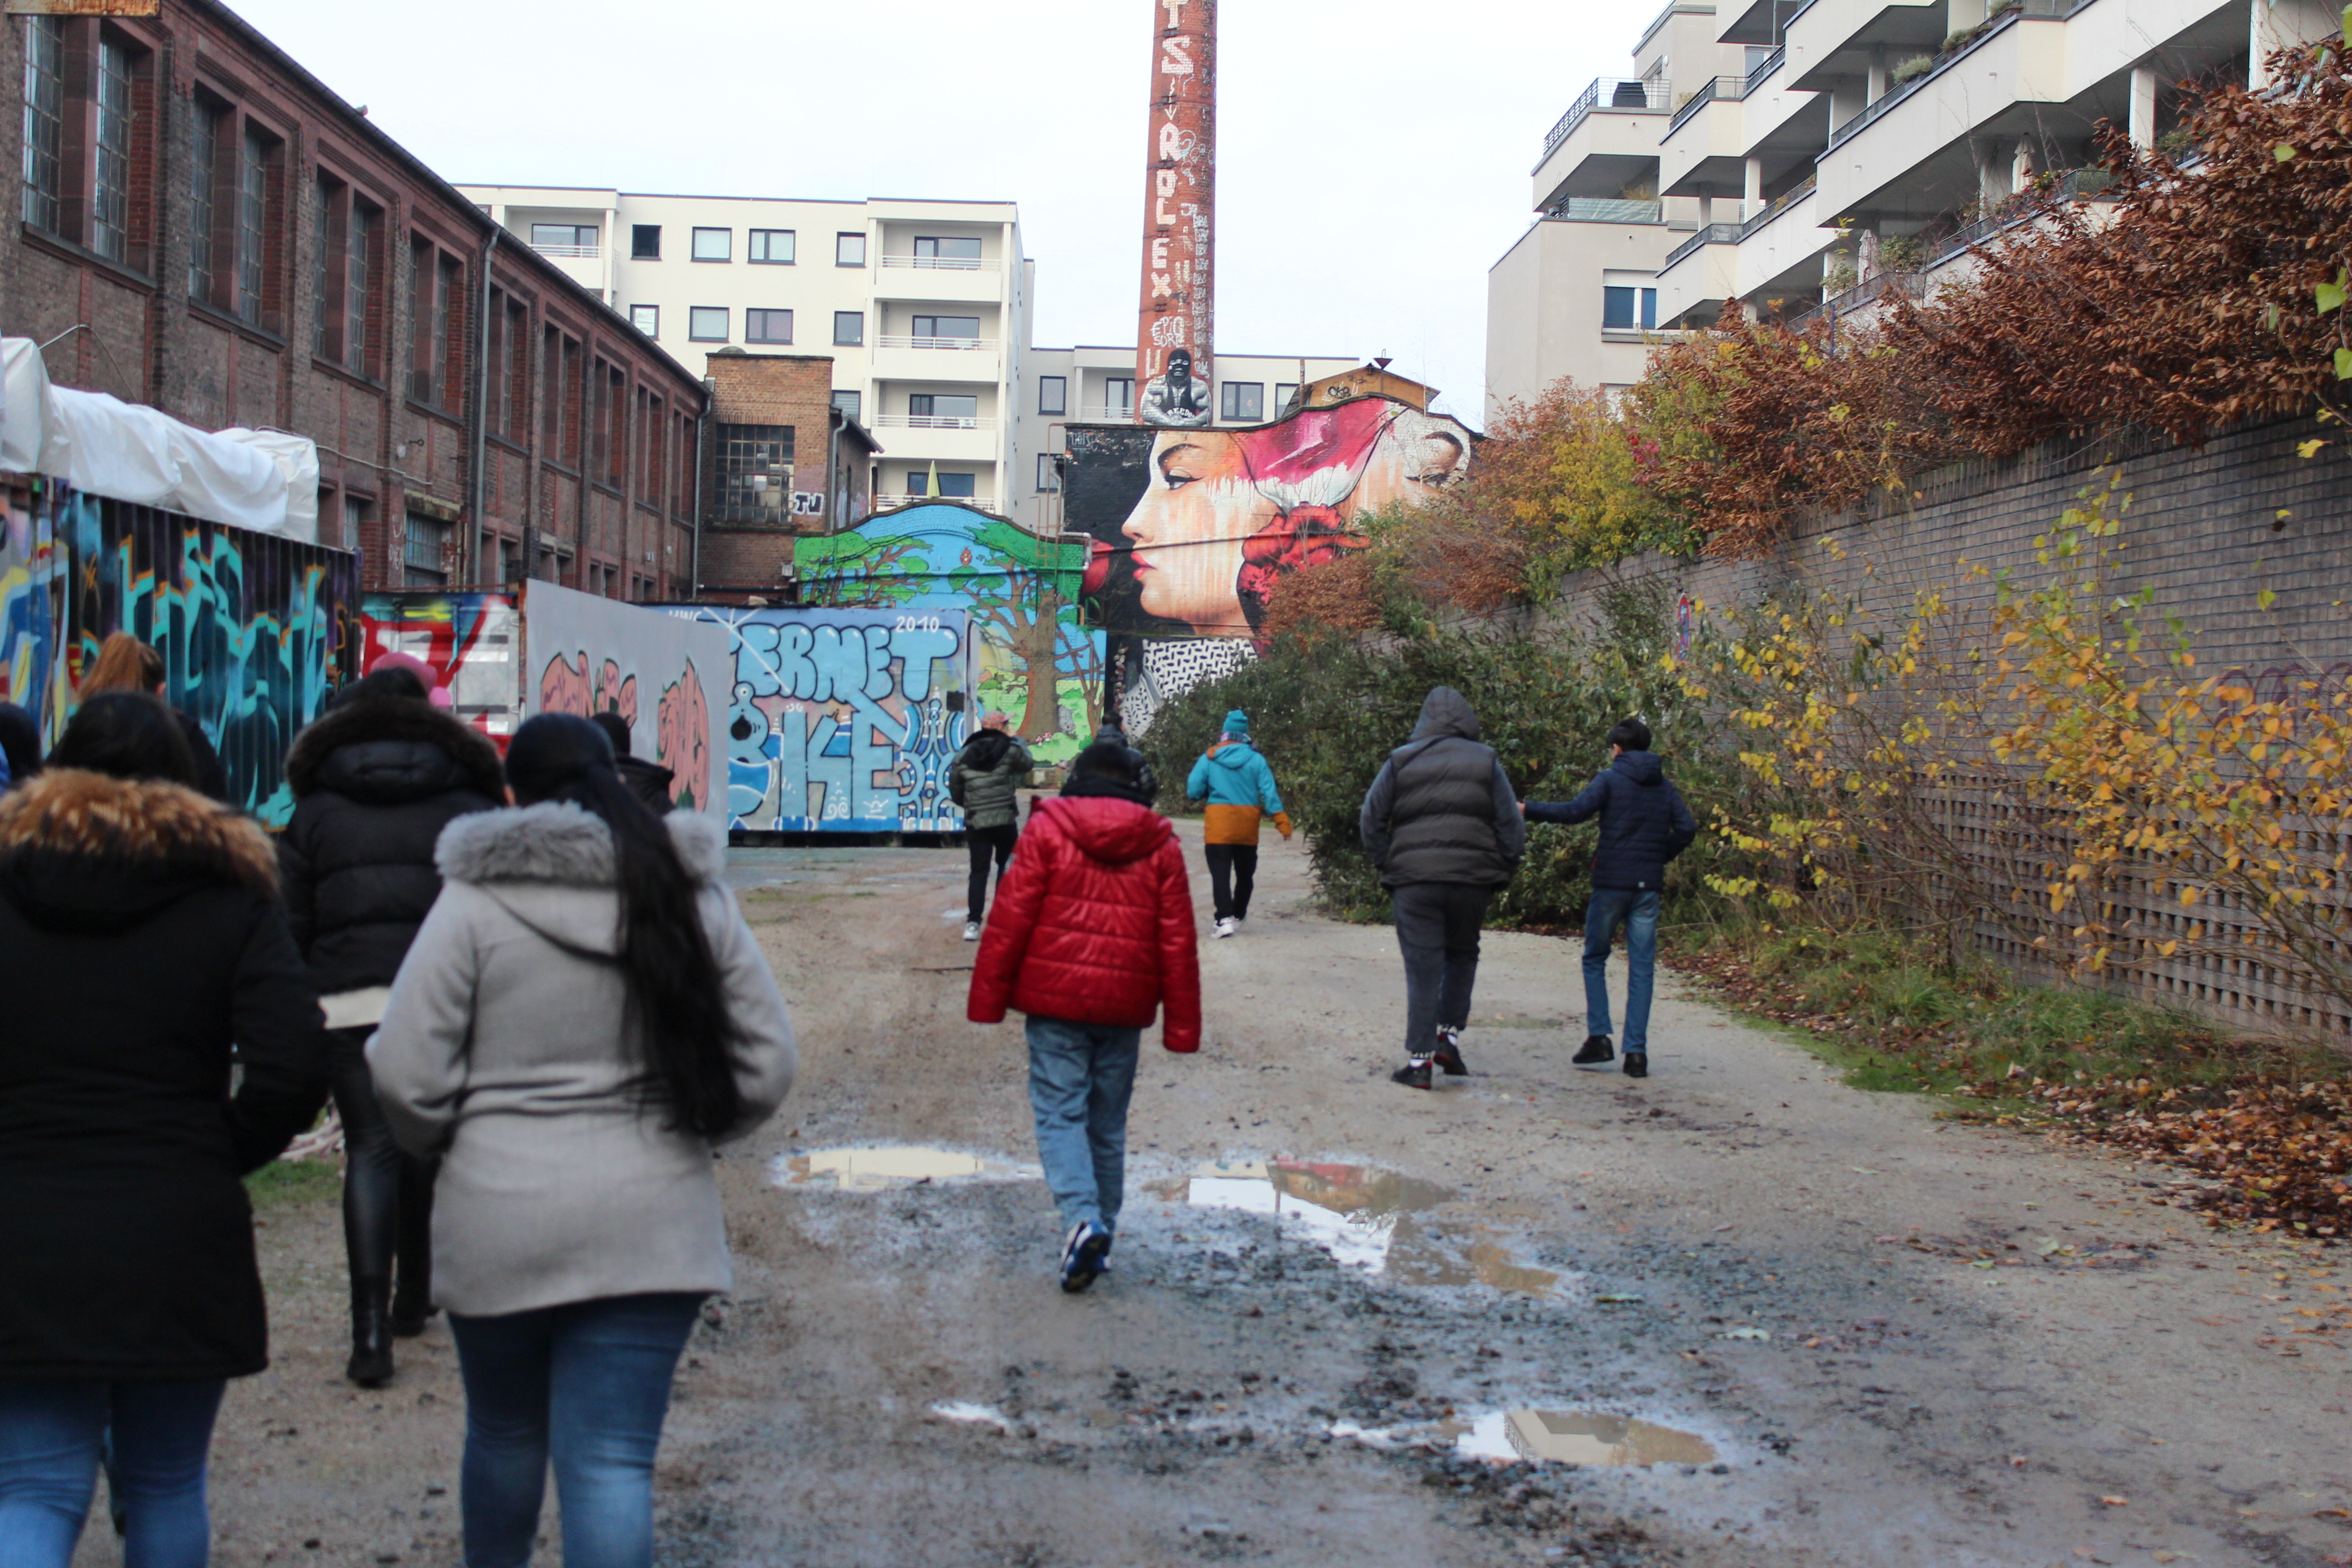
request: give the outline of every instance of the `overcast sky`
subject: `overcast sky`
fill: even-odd
[[[230,0],[237,11],[450,180],[740,195],[1015,200],[1038,275],[1034,341],[1041,345],[1132,342],[1138,285],[1150,8],[1146,0],[404,0],[395,5]],[[1440,386],[1452,410],[1476,422],[1482,404],[1486,271],[1530,221],[1530,174],[1544,132],[1594,75],[1621,74],[1656,0],[1626,8],[1579,0],[1224,0],[1222,4],[1217,345],[1234,353],[1395,357],[1397,369]]]

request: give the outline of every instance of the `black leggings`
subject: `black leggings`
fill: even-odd
[[[1255,872],[1258,858],[1258,847],[1254,845],[1206,844],[1203,850],[1212,880],[1214,912],[1217,919],[1245,919],[1254,889]]]
[[[976,924],[983,920],[990,884],[990,866],[992,856],[997,878],[1001,879],[1013,853],[1018,837],[1018,825],[1009,824],[987,827],[967,827],[966,836],[971,865],[968,887],[968,920]]]
[[[343,1189],[343,1212],[349,1270],[353,1292],[389,1289],[397,1272],[402,1315],[421,1315],[430,1303],[430,1219],[437,1160],[414,1157],[398,1149],[375,1093],[363,1052],[372,1026],[333,1030],[331,1090],[344,1132],[346,1158]]]

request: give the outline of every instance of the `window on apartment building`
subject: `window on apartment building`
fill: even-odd
[[[977,425],[979,401],[977,395],[960,395],[912,394],[908,400],[909,425],[919,427],[953,428],[975,428]]]
[[[257,126],[247,124],[238,141],[235,239],[235,313],[251,324],[268,326],[267,247],[270,221],[272,175],[278,144]]]
[[[131,258],[132,94],[133,59],[131,52],[114,39],[100,37],[96,62],[96,136],[91,216],[91,248],[116,264],[127,264]]]
[[[835,311],[834,317],[833,343],[837,346],[861,346],[864,342],[865,314],[861,311]]]
[[[981,266],[982,240],[975,237],[919,237],[914,241],[914,251],[918,266],[957,270],[975,270]]]
[[[218,144],[226,115],[219,107],[199,98],[194,100],[191,120],[192,151],[189,213],[191,242],[187,293],[193,299],[209,304],[215,301],[215,194],[218,164]]]
[[[793,311],[789,310],[763,309],[746,309],[745,334],[747,342],[788,345],[793,342]]]
[[[794,426],[722,424],[716,426],[719,521],[788,524],[792,468],[794,455]]]
[[[1059,376],[1045,376],[1038,379],[1038,414],[1061,416],[1066,410],[1066,378]]]
[[[530,245],[535,249],[546,254],[560,256],[594,256],[599,248],[600,231],[598,226],[554,223],[532,223],[530,227]]]
[[[629,307],[629,318],[633,326],[648,338],[658,339],[659,306],[652,304],[635,304]]]
[[[448,577],[446,552],[452,526],[449,522],[413,511],[406,514],[403,543],[404,585],[411,587],[432,587],[445,585]]]
[[[637,260],[658,260],[661,257],[661,225],[633,225],[632,229],[632,243],[631,258]]]
[[[55,233],[60,228],[62,212],[64,101],[63,83],[64,23],[58,17],[37,16],[26,17],[21,215],[24,223]]]
[[[730,309],[723,307],[689,307],[689,341],[698,342],[727,342],[730,337]]]
[[[831,395],[831,406],[839,410],[850,420],[862,422],[862,393],[857,390],[835,390]]]
[[[1606,286],[1604,289],[1603,326],[1605,330],[1649,330],[1656,326],[1656,289],[1652,287],[1624,286]]]
[[[1040,493],[1055,492],[1061,489],[1061,479],[1055,454],[1038,453],[1036,458],[1035,489]]]
[[[1264,384],[1232,382],[1222,383],[1220,392],[1220,417],[1227,420],[1255,422],[1264,418]]]
[[[694,227],[691,238],[691,259],[697,262],[727,262],[731,260],[731,228],[708,227]]]
[[[912,334],[919,341],[916,346],[920,347],[940,343],[960,344],[978,341],[980,322],[978,316],[958,316],[918,314],[912,317]],[[920,342],[927,339],[932,343]]]
[[[1105,380],[1105,410],[1108,416],[1115,419],[1130,417],[1133,410],[1134,394],[1134,383],[1132,377],[1109,377]]]
[[[755,229],[749,230],[748,260],[753,264],[791,265],[795,263],[795,230]]]
[[[1298,393],[1298,384],[1275,384],[1274,405],[1277,417],[1284,411],[1289,408]]]
[[[862,232],[841,232],[836,235],[835,257],[836,266],[862,268],[866,265],[866,235]]]
[[[909,471],[907,493],[912,496],[929,496],[946,499],[973,499],[976,495],[976,475],[971,472],[954,471],[938,471],[935,475],[925,471]],[[936,488],[929,488],[930,480],[936,478]]]

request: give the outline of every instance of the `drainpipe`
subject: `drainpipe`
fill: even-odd
[[[494,223],[481,252],[477,355],[473,370],[473,426],[470,442],[467,568],[477,584],[481,579],[488,391],[487,379],[489,324],[490,266],[502,230]]]
[[[698,600],[701,590],[700,553],[703,528],[703,481],[705,434],[711,401],[711,383],[705,379],[701,405],[697,413],[695,431],[695,461],[692,494],[691,578],[689,598]]]

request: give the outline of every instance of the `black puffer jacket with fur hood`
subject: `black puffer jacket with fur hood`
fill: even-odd
[[[124,781],[81,770],[51,769],[0,798],[0,1380],[61,1378],[124,1382],[213,1379],[259,1372],[267,1363],[266,1317],[243,1173],[272,1160],[314,1118],[325,1094],[327,1043],[318,1001],[286,929],[268,840],[256,823],[179,785]],[[231,1042],[242,1071],[231,1094]]]
[[[420,700],[370,696],[333,709],[301,732],[289,754],[286,773],[298,805],[278,846],[291,927],[322,994],[390,984],[441,889],[434,851],[443,828],[458,816],[503,805],[504,784],[501,760],[488,736]]]

